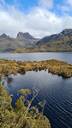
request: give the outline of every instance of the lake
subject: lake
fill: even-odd
[[[55,53],[57,52],[49,52],[47,53],[18,53],[14,54],[8,53],[0,53],[0,59],[7,59],[12,60],[25,61],[38,61],[42,60],[55,59],[61,60],[65,61],[69,63],[72,63],[72,52],[66,52],[68,53],[64,52],[60,53],[62,52]]]
[[[22,75],[18,74],[15,76],[9,76],[13,79],[9,82],[7,77],[6,81],[5,87],[9,90],[7,91],[11,92],[9,93],[14,95],[19,89],[28,88],[32,89],[33,88],[38,88],[39,90],[39,94],[35,100],[35,103],[33,104],[37,104],[39,101],[46,100],[46,106],[45,104],[44,114],[49,118],[52,125],[52,128],[72,128],[72,78],[67,79],[63,79],[62,77],[48,73],[47,69],[46,71],[37,71],[39,72],[32,71],[28,71],[26,74]],[[63,60],[69,63],[72,63],[72,53],[34,53],[16,54],[12,54],[6,53],[8,54],[0,54],[0,59],[1,57],[3,58],[13,60],[30,60],[28,61],[37,60],[41,60],[54,59]]]

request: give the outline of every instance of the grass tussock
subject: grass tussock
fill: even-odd
[[[48,72],[53,73],[51,74],[55,74],[61,76],[65,78],[69,78],[72,77],[72,65],[70,64],[68,64],[62,61],[54,60],[50,60],[35,62],[37,61],[32,62],[28,61],[27,62],[23,62],[19,61],[21,62],[17,61],[19,62],[14,61],[4,60],[0,60],[0,74],[3,75],[1,74],[5,75],[14,74],[21,73],[19,74],[24,74],[28,71],[34,71],[38,72],[36,71],[47,70],[48,68]]]
[[[26,115],[25,113],[26,109],[27,109],[25,105],[24,107],[23,98],[24,97],[21,97],[17,100],[16,105],[16,109],[12,108],[11,103],[12,100],[8,93],[2,85],[0,85],[0,128],[51,128],[49,121],[46,117],[39,113],[37,114],[36,115],[34,110],[34,113],[32,108],[32,111],[27,113]],[[29,91],[25,90],[25,95],[29,92],[31,91],[27,90]],[[22,89],[21,92],[22,93],[24,94],[24,92]]]

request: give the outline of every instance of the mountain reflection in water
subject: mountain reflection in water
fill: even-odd
[[[39,92],[38,96],[36,97],[34,102],[32,103],[35,105],[41,101],[44,100],[46,100],[46,103],[44,111],[45,115],[50,119],[52,126],[52,128],[72,128],[72,78],[68,79],[63,79],[62,77],[48,73],[48,71],[42,71],[38,72],[31,71],[27,72],[27,73],[23,75],[17,74],[15,77],[14,75],[10,76],[5,79],[7,83],[6,87],[10,93],[11,95],[15,95],[16,94],[18,90],[23,89],[33,89],[35,86],[35,88],[39,88],[40,91]]]

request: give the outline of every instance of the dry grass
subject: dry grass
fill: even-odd
[[[28,112],[28,114],[26,117],[25,114],[26,106],[25,106],[23,101],[21,97],[16,101],[16,106],[15,110],[13,107],[12,109],[11,102],[12,100],[7,91],[8,90],[4,90],[6,89],[0,84],[0,128],[51,128],[51,126],[49,121],[45,116],[40,113],[36,114],[35,118],[33,115],[32,117],[32,114]],[[29,91],[30,90],[21,90],[21,92],[27,94]]]
[[[14,61],[2,60],[0,60],[0,72],[1,76],[2,74],[6,75],[13,74],[18,74],[16,73],[24,74],[28,71],[38,71],[39,69],[39,71],[48,69],[48,70],[50,73],[59,75],[63,77],[68,78],[72,77],[72,65],[70,64],[68,64],[62,61],[54,60],[49,60],[36,62],[36,61],[31,62],[29,61],[25,62],[17,61],[19,62]]]

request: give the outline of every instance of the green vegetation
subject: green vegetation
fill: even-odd
[[[4,48],[0,48],[0,52],[4,51]]]
[[[25,113],[27,109],[28,108],[24,105],[23,100],[24,97],[22,96],[17,100],[16,105],[16,109],[13,109],[11,105],[11,102],[12,100],[8,93],[2,85],[0,85],[0,128],[51,128],[50,124],[47,118],[40,113],[35,113],[35,110],[37,109],[33,108],[32,109],[32,110],[26,114]],[[29,91],[30,90],[25,90],[25,94],[27,94]],[[24,93],[24,90],[20,91],[23,93]]]

